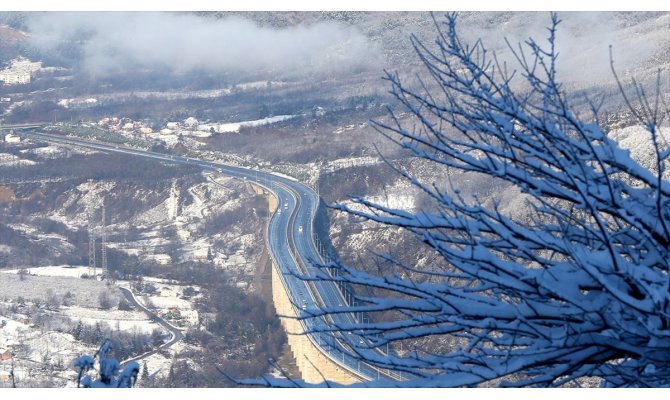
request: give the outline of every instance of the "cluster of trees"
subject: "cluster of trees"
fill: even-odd
[[[352,197],[364,197],[366,194],[383,192],[385,188],[393,184],[398,178],[397,174],[390,168],[383,164],[372,166],[355,166],[329,173],[321,175],[319,183],[320,196],[328,203],[342,201]]]
[[[232,387],[238,384],[235,379],[255,378],[264,375],[270,367],[269,359],[278,359],[286,342],[286,338],[272,305],[266,302],[256,295],[246,293],[235,287],[220,283],[208,289],[208,294],[199,306],[199,311],[214,314],[213,319],[203,327],[187,330],[185,341],[199,345],[202,349],[182,353],[173,363],[165,380],[155,382],[156,387]]]
[[[116,357],[121,360],[145,353],[164,343],[166,335],[162,330],[158,328],[154,329],[152,333],[148,334],[137,330],[127,331],[120,330],[119,327],[113,328],[108,323],[98,322],[94,324],[84,324],[81,320],[71,324],[69,332],[77,340],[89,345],[96,345],[103,342],[108,338],[113,341],[116,346],[115,353]]]
[[[272,305],[254,294],[250,294],[234,286],[227,284],[229,277],[225,271],[215,268],[209,263],[190,262],[174,266],[167,271],[163,266],[157,272],[165,278],[202,287],[202,297],[196,303],[197,310],[203,315],[210,315],[204,325],[189,329],[186,333],[185,341],[199,346],[199,350],[188,350],[178,354],[172,364],[168,375],[164,378],[156,378],[147,384],[153,387],[227,387],[237,385],[234,381],[225,377],[221,370],[232,377],[238,378],[261,377],[269,368],[268,358],[277,359],[282,352],[286,338]],[[116,347],[120,349],[124,347],[123,339],[113,338]],[[196,291],[192,288],[184,293],[194,295]],[[137,287],[147,288],[143,282],[139,282]]]

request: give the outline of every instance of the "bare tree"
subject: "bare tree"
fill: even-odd
[[[106,310],[111,309],[114,305],[114,301],[112,297],[110,295],[107,290],[104,290],[100,292],[98,297],[99,305],[101,309]]]
[[[24,267],[18,270],[18,274],[19,276],[21,281],[22,281],[26,280],[28,275],[30,274],[28,269]]]
[[[555,33],[560,20],[553,14],[546,47],[531,39],[517,47],[509,46],[518,63],[518,71],[511,71],[478,41],[472,45],[463,44],[457,33],[455,13],[436,25],[438,35],[434,48],[411,38],[429,78],[410,88],[396,74],[386,73],[394,96],[412,118],[403,120],[393,112],[389,123],[376,122],[379,132],[444,173],[444,182],[426,182],[397,166],[398,172],[432,199],[433,208],[411,213],[356,198],[354,206],[334,206],[363,219],[403,228],[417,236],[444,261],[444,265],[409,266],[389,256],[390,272],[368,273],[341,263],[327,265],[340,271],[335,275],[324,272],[319,278],[377,289],[358,296],[354,310],[358,313],[394,315],[391,319],[334,327],[332,331],[352,330],[365,338],[366,347],[391,348],[387,356],[365,360],[379,367],[403,372],[404,380],[398,385],[463,386],[490,384],[509,386],[556,386],[579,383],[588,376],[604,386],[666,386],[670,384],[670,230],[670,183],[664,173],[670,152],[659,133],[659,126],[669,109],[659,93],[650,97],[637,82],[634,86],[639,105],[626,97],[634,116],[646,127],[653,149],[653,169],[646,169],[609,136],[598,119],[599,107],[591,106],[592,118],[578,117],[556,75]],[[474,199],[461,193],[450,179],[450,170],[480,174],[519,189],[528,208],[524,217],[513,216],[495,199]],[[430,337],[452,343],[447,349],[416,344]],[[344,311],[330,307],[324,314]]]

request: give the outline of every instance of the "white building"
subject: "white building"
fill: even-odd
[[[11,61],[10,66],[5,69],[0,71],[0,81],[3,81],[7,85],[25,84],[30,83],[33,74],[39,70],[42,66],[41,62],[31,62],[30,60],[23,58],[19,58]]]
[[[31,80],[31,76],[30,72],[26,71],[18,71],[10,69],[0,71],[0,81],[2,81],[7,85],[28,84]]]
[[[20,57],[11,61],[11,68],[19,69],[22,70],[26,70],[32,73],[36,72],[42,68],[42,63],[38,61],[39,62],[33,62],[28,59]]]
[[[6,135],[5,135],[4,139],[6,143],[11,144],[17,144],[21,142],[21,137],[15,134],[11,133]]]

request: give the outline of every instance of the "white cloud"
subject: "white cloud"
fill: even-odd
[[[145,68],[157,68],[177,72],[203,70],[211,72],[261,70],[298,74],[329,73],[370,67],[379,62],[380,54],[368,42],[366,37],[354,28],[332,23],[323,23],[279,29],[260,27],[250,21],[240,18],[211,19],[190,14],[154,12],[51,12],[30,15],[28,23],[33,44],[43,49],[55,49],[57,45],[69,41],[81,47],[84,67],[92,74],[101,75]]]

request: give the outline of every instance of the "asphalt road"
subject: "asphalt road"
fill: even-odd
[[[318,267],[314,264],[324,262],[314,243],[313,223],[319,201],[318,197],[312,189],[290,178],[266,172],[212,162],[89,141],[76,138],[25,130],[16,132],[34,139],[140,156],[177,164],[196,165],[206,170],[212,170],[242,180],[254,182],[272,192],[279,202],[278,211],[273,214],[268,225],[267,243],[271,253],[280,269],[284,284],[293,302],[297,315],[308,317],[310,310],[317,310],[322,307],[334,308],[348,305],[344,295],[333,282],[323,281],[310,281],[300,278],[304,276],[315,276]],[[384,353],[378,349],[373,349],[366,340],[353,333],[336,333],[331,335],[322,333],[309,333],[308,338],[329,358],[366,381],[375,380],[399,380],[400,376],[371,366],[359,359],[384,357]],[[326,318],[307,318],[302,320],[306,332],[313,331],[335,325],[346,327],[358,323],[356,316],[350,313],[337,313]]]
[[[161,350],[171,346],[184,338],[182,332],[159,316],[155,314],[139,303],[135,298],[130,290],[122,287],[119,288],[128,302],[139,309],[144,311],[153,321],[161,325],[172,334],[172,338],[167,342],[156,348],[150,351],[129,359],[123,360],[122,364],[125,364],[131,361],[137,361],[152,355]]]

